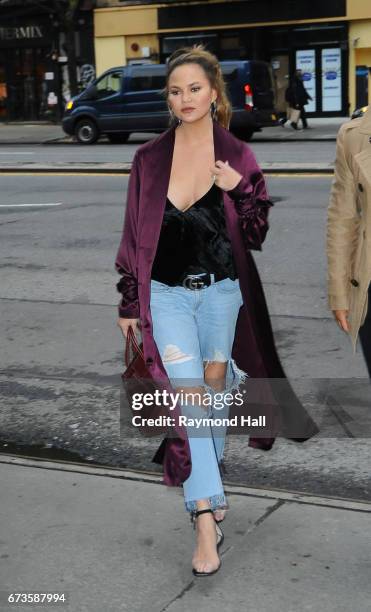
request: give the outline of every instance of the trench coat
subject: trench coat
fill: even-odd
[[[340,127],[337,137],[335,169],[328,209],[327,232],[328,292],[328,305],[331,310],[349,310],[350,338],[355,352],[359,329],[366,317],[368,306],[368,288],[371,278],[371,105],[362,117],[348,121]]]
[[[223,199],[227,232],[230,238],[244,303],[240,310],[236,325],[232,354],[237,366],[251,377],[266,378],[285,377],[275,346],[269,315],[260,279],[250,249],[261,250],[268,228],[268,212],[271,205],[262,173],[250,148],[214,120],[213,129],[215,160],[226,161],[243,176],[235,188],[227,192],[223,190]],[[116,288],[123,294],[118,309],[120,317],[140,319],[144,355],[147,367],[155,380],[170,384],[152,333],[152,321],[150,309],[150,292],[151,270],[158,243],[167,197],[175,138],[175,125],[154,139],[139,147],[134,157],[129,182],[123,231],[115,263],[116,270],[122,276]],[[190,448],[185,427],[175,427],[176,433],[174,437],[164,437],[152,461],[163,465],[164,483],[170,486],[180,486],[191,474]],[[295,413],[301,413],[307,426],[305,437],[292,438],[301,443],[319,431],[308,415],[290,387],[291,405]],[[269,451],[273,445],[276,432],[272,431],[267,437],[249,437],[249,446]],[[179,415],[179,407],[175,407],[174,416]]]

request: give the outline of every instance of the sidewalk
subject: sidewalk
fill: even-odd
[[[0,455],[2,543],[1,561],[1,612],[14,608],[3,599],[8,592],[43,592],[66,593],[70,604],[57,607],[75,612],[191,612],[250,611],[269,612],[343,612],[368,610],[371,595],[370,572],[370,522],[371,504],[268,490],[224,485],[231,509],[222,525],[226,537],[221,550],[222,566],[216,576],[195,579],[190,570],[195,535],[184,507],[181,488],[165,488],[158,476],[121,470]],[[58,606],[43,605],[39,609],[52,610]],[[29,609],[21,605],[17,609]]]
[[[0,145],[15,144],[23,144],[27,145],[32,144],[45,144],[52,141],[64,139],[66,135],[60,125],[47,122],[41,122],[29,123],[25,122],[3,123],[0,122]]]
[[[254,133],[253,142],[296,141],[335,141],[337,133],[342,123],[350,119],[347,117],[336,117],[332,118],[308,118],[308,124],[311,129],[301,130],[294,130],[288,121],[284,127],[280,126],[265,128],[260,132]],[[299,120],[299,125],[301,128],[301,123]]]
[[[64,133],[61,126],[53,123],[41,122],[36,123],[16,122],[14,123],[0,123],[0,145],[13,144],[73,144],[73,139]],[[280,126],[265,128],[260,132],[256,132],[253,137],[253,141],[265,142],[276,141],[300,141],[323,140],[335,140],[338,129],[343,122],[348,120],[348,117],[337,117],[333,118],[321,118],[307,119],[311,129],[294,131],[288,123],[284,128]],[[102,141],[108,142],[107,138],[102,137]],[[156,136],[151,133],[150,137]]]

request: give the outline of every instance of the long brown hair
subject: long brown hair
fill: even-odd
[[[212,88],[217,91],[215,119],[224,127],[228,129],[232,114],[231,105],[226,92],[226,88],[219,62],[216,56],[210,52],[206,50],[203,44],[199,44],[191,47],[183,47],[173,52],[168,61],[168,67],[166,77],[166,85],[162,93],[167,99],[169,95],[169,78],[174,69],[181,65],[188,63],[195,63],[201,66],[204,70]],[[177,122],[177,118],[171,113],[169,125],[171,126]]]

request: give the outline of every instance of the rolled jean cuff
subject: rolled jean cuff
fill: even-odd
[[[224,508],[227,509],[228,507],[227,501],[224,493],[220,493],[212,496],[208,498],[210,505],[210,507],[213,511],[220,508]],[[186,511],[191,512],[197,512],[197,500],[192,500],[190,501],[185,501],[185,507]]]

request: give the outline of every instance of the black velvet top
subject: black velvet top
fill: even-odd
[[[185,277],[189,274],[198,274],[203,272],[218,273],[220,278],[230,277],[235,280],[238,275],[234,263],[231,244],[226,231],[224,208],[221,191],[214,183],[207,193],[205,194],[189,208],[182,212],[167,198],[161,231],[152,270],[151,278],[172,286],[181,285]]]

